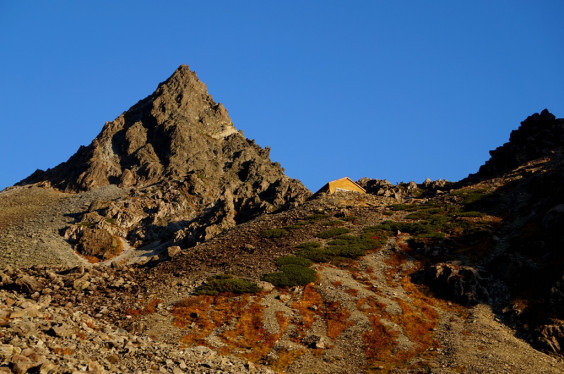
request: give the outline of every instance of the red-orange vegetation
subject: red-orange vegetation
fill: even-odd
[[[228,329],[219,335],[224,342],[229,345],[240,350],[249,350],[241,355],[251,361],[257,361],[265,356],[272,348],[278,339],[280,334],[271,334],[266,331],[263,326],[263,311],[264,307],[260,304],[260,300],[256,300],[240,311],[239,317],[233,329]]]
[[[122,253],[123,249],[124,249],[122,241],[120,237],[114,234],[113,237],[113,242],[117,244],[113,247],[111,252],[107,255],[106,260],[108,260],[117,256]]]
[[[403,312],[398,315],[386,312],[386,305],[377,301],[373,298],[366,298],[357,300],[357,308],[367,315],[371,324],[371,330],[364,332],[362,336],[365,346],[365,351],[370,365],[383,366],[388,369],[401,366],[410,366],[409,362],[415,357],[424,358],[431,358],[436,352],[428,350],[432,347],[436,349],[439,345],[434,336],[434,330],[438,323],[439,313],[427,302],[428,297],[422,294],[409,280],[407,276],[401,279],[401,284],[410,296],[409,302],[398,298],[394,299]],[[398,349],[397,337],[400,331],[413,343],[413,347],[407,350]],[[387,320],[402,329],[398,332],[381,321]]]
[[[224,344],[217,352],[221,354],[236,354],[254,362],[261,360],[272,350],[275,344],[285,331],[288,325],[288,321],[283,312],[276,312],[276,319],[280,328],[279,332],[273,334],[268,332],[263,326],[264,307],[261,303],[262,297],[228,295],[209,296],[203,295],[190,297],[176,304],[173,310],[174,324],[181,328],[192,327],[187,335],[181,338],[181,343],[188,345],[207,345],[207,338],[217,329],[221,328],[218,336]],[[281,362],[276,361],[276,365],[284,368],[291,355],[284,355]]]
[[[298,358],[306,353],[306,349],[290,350],[283,349],[277,352],[278,358],[270,365],[272,369],[278,372],[282,372]]]
[[[300,338],[308,330],[309,330],[321,312],[320,310],[323,305],[323,300],[321,296],[315,288],[313,282],[304,287],[302,300],[293,303],[291,306],[299,311],[301,319],[295,323],[299,326]]]
[[[345,308],[340,306],[340,302],[332,302],[327,304],[325,310],[324,314],[324,318],[327,323],[327,336],[332,339],[336,339],[340,334],[350,326],[354,325],[354,321],[347,321],[352,314]]]
[[[221,306],[221,303],[216,301],[214,296],[195,296],[182,300],[174,306],[172,313],[174,317],[174,325],[181,328],[193,327],[188,334],[181,339],[181,342],[189,346],[198,344],[203,345],[206,343],[206,339],[213,331],[216,326],[210,315],[210,307],[212,303],[216,306]]]
[[[343,283],[340,281],[333,281],[332,284],[334,287],[338,287]]]
[[[283,312],[279,311],[277,312],[276,313],[276,318],[280,328],[280,331],[283,332],[285,331],[289,323],[288,318],[286,318]]]
[[[97,327],[93,320],[89,319],[88,319],[84,321],[83,321],[88,327],[95,330],[99,330],[98,325]]]
[[[370,322],[371,328],[363,333],[362,336],[365,347],[365,354],[370,362],[378,362],[382,364],[391,361],[393,352],[397,344],[396,338],[399,333],[390,329],[382,323],[380,317],[384,311],[385,305],[377,301],[373,298],[364,298],[357,301],[357,306],[365,306],[362,310],[368,317]]]
[[[76,254],[82,257],[88,261],[88,262],[93,264],[98,263],[99,263],[100,259],[94,256],[83,255],[77,251],[75,251]]]
[[[405,275],[400,282],[402,287],[412,300],[417,300],[417,302],[446,311],[455,312],[460,318],[466,319],[469,314],[467,309],[460,305],[455,303],[450,303],[440,298],[434,297],[426,286],[421,285],[417,285],[411,282],[409,275]]]
[[[366,289],[371,290],[372,290],[373,286],[373,283],[369,280],[370,276],[365,275],[356,270],[350,270],[350,273],[353,278],[354,279],[358,282],[364,285]]]
[[[386,259],[384,261],[389,268],[385,271],[386,278],[389,285],[395,285],[394,279],[396,274],[397,274],[403,265],[406,261],[406,257],[403,253],[395,252]]]
[[[356,297],[358,294],[358,290],[356,289],[348,288],[350,289],[346,289],[345,292],[354,297]]]
[[[51,351],[56,354],[59,355],[69,355],[73,354],[75,350],[71,348],[65,347],[51,347]]]
[[[438,313],[432,308],[416,300],[411,300],[411,306],[401,299],[396,298],[395,300],[402,309],[402,315],[389,315],[390,320],[401,326],[405,335],[415,345],[408,351],[402,352],[401,357],[405,360],[409,359],[427,351],[432,347],[436,347],[436,343],[433,332],[438,322]]]
[[[156,309],[155,309],[158,304],[162,302],[162,300],[158,299],[154,299],[148,303],[145,307],[137,309],[135,308],[130,308],[126,309],[126,314],[135,317],[154,313]]]

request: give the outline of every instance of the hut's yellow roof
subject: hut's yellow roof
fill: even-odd
[[[351,179],[349,177],[345,177],[332,181],[328,182],[326,185],[321,188],[318,192],[326,191],[331,194],[332,194],[338,191],[351,191],[355,192],[366,193],[364,189]]]

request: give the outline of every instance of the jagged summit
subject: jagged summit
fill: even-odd
[[[28,183],[47,182],[57,188],[68,191],[83,191],[109,184],[117,184],[121,186],[134,186],[158,182],[163,176],[184,177],[188,171],[205,167],[198,162],[216,159],[222,142],[218,140],[233,134],[238,137],[237,143],[245,140],[236,130],[223,105],[215,102],[208,92],[205,84],[185,65],[181,65],[166,81],[160,84],[155,92],[135,105],[111,122],[107,122],[100,133],[88,147],[82,147],[66,162],[45,172],[38,171],[20,183]]]
[[[503,145],[490,152],[491,158],[483,165],[480,168],[477,176],[484,178],[498,176],[519,166],[529,161],[539,158],[551,155],[556,149],[564,146],[564,119],[558,119],[545,108],[541,113],[535,113],[522,122],[519,128],[511,132],[509,141]]]
[[[69,160],[48,171],[38,171],[19,183],[53,187],[66,192],[82,192],[109,185],[132,189],[128,196],[113,202],[89,218],[92,224],[105,226],[104,221],[117,222],[116,226],[98,228],[108,231],[105,235],[94,232],[85,236],[97,238],[101,235],[110,240],[110,233],[127,238],[137,245],[157,240],[186,238],[185,244],[190,245],[210,237],[223,230],[261,214],[302,201],[311,194],[299,181],[287,177],[279,164],[271,162],[268,148],[262,148],[236,130],[223,105],[215,102],[195,73],[182,64],[168,79],[159,85],[154,93],[140,101],[113,121],[106,123],[100,133],[89,146],[80,148]],[[86,230],[80,228],[79,232],[67,233],[68,239],[80,242]]]

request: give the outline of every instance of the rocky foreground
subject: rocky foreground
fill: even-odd
[[[299,208],[258,218],[191,249],[165,252],[136,264],[138,257],[129,258],[130,266],[114,260],[74,267],[35,266],[27,269],[3,269],[1,277],[2,319],[1,335],[4,369],[8,372],[71,372],[75,371],[108,372],[266,372],[270,371],[332,373],[361,372],[490,372],[494,373],[539,372],[556,373],[564,371],[564,362],[556,356],[546,355],[519,338],[513,311],[503,312],[504,305],[512,305],[507,288],[470,261],[472,241],[456,252],[457,262],[447,261],[439,246],[430,245],[417,250],[409,246],[410,233],[392,232],[383,245],[353,260],[345,258],[313,264],[317,280],[305,286],[279,287],[260,281],[263,275],[276,271],[275,259],[293,253],[301,243],[314,242],[326,245],[333,239],[321,234],[338,228],[352,238],[385,221],[411,221],[405,217],[414,212],[405,206],[425,207],[436,199],[460,198],[459,190],[447,191],[422,187],[414,193],[433,193],[437,197],[411,197],[411,204],[400,204],[395,197],[341,194],[312,200]],[[198,295],[194,292],[212,276],[226,273],[256,282],[261,288],[258,292],[247,294]],[[445,300],[428,293],[428,288],[417,283],[415,274],[431,275],[431,286],[444,295]],[[498,221],[492,216],[462,218],[495,229]],[[286,230],[280,237],[270,237],[273,229]]]

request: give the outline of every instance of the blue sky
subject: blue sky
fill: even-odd
[[[0,190],[17,182],[38,168],[45,169],[67,160],[80,146],[89,144],[105,124],[149,94],[181,64],[188,64],[207,85],[214,99],[224,104],[236,126],[262,146],[271,146],[271,158],[281,163],[289,176],[302,180],[313,191],[329,180],[345,176],[421,182],[426,178],[458,180],[477,170],[489,157],[488,151],[508,141],[509,134],[526,116],[546,108],[558,117],[564,117],[564,2],[560,1],[286,1],[282,2],[232,1],[197,2],[187,1],[0,1]]]

